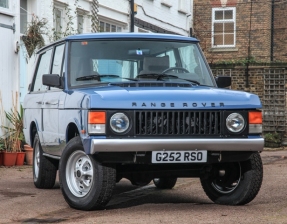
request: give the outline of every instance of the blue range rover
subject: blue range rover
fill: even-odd
[[[60,185],[64,198],[71,207],[83,210],[101,209],[108,203],[112,195],[115,184],[123,178],[127,178],[135,185],[147,185],[152,181],[158,189],[170,189],[174,187],[178,177],[198,177],[207,196],[215,203],[229,205],[242,205],[250,202],[255,198],[260,189],[263,177],[263,169],[260,153],[263,149],[261,103],[257,95],[228,89],[231,84],[231,78],[222,76],[214,78],[202,53],[197,40],[193,38],[174,35],[128,33],[95,33],[71,36],[42,48],[39,52],[34,74],[24,104],[24,130],[26,142],[34,147],[34,157],[33,169],[34,183],[37,188],[52,188],[55,183],[57,170],[59,170]]]

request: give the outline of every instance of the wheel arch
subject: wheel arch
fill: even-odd
[[[66,131],[66,141],[67,143],[73,138],[76,136],[80,135],[80,132],[78,127],[74,122],[73,124],[72,122],[68,124]]]
[[[29,133],[30,137],[30,143],[33,148],[33,145],[35,137],[36,134],[39,130],[38,126],[35,121],[32,121],[30,125]]]

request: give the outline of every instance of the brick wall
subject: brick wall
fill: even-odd
[[[274,6],[274,55],[274,59],[278,61],[287,61],[287,23],[286,16],[287,6],[287,2],[282,0],[276,0]]]
[[[287,140],[287,121],[286,94],[287,72],[286,67],[279,67],[257,66],[250,66],[248,73],[248,81],[247,83],[246,71],[246,67],[242,66],[236,66],[233,68],[228,69],[224,68],[213,68],[212,71],[214,76],[224,75],[225,76],[231,76],[232,80],[232,84],[231,89],[245,91],[253,93],[258,95],[262,103],[263,107],[263,130],[266,132],[281,132]],[[248,86],[245,84],[248,83]]]
[[[221,61],[239,61],[248,58],[249,56],[257,61],[269,62],[271,58],[271,40],[272,31],[271,27],[272,15],[272,0],[264,1],[227,0],[227,6],[236,7],[236,46],[232,48],[212,48],[211,40],[212,38],[212,7],[221,7],[221,0],[194,0],[194,12],[193,35],[198,38],[209,63],[215,63]],[[274,35],[273,37],[274,61],[287,61],[287,22],[286,18],[287,2],[282,0],[276,0],[274,7]]]

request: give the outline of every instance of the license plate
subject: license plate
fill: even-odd
[[[207,151],[205,150],[196,150],[192,151],[152,151],[152,163],[193,163],[206,162],[207,160]]]

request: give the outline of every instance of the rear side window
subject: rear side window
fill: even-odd
[[[45,74],[49,74],[50,72],[50,64],[52,52],[52,49],[50,49],[48,50],[39,56],[39,63],[37,69],[36,76],[34,82],[33,92],[42,91],[48,90],[47,89],[48,87],[43,85],[42,82],[42,76]]]

